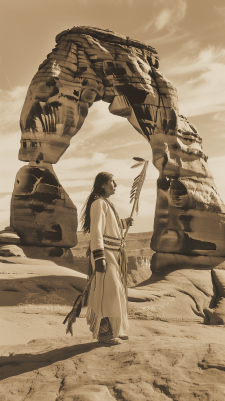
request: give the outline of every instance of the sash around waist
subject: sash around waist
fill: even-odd
[[[116,238],[105,235],[103,235],[103,239],[104,247],[105,249],[117,251],[120,249],[121,245],[121,240],[120,238]]]

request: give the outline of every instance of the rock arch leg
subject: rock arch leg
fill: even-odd
[[[52,164],[57,162],[70,144],[70,139],[78,132],[82,125],[90,107],[95,99],[101,98],[104,92],[103,84],[91,68],[83,67],[84,63],[91,65],[85,53],[72,42],[62,40],[44,62],[40,65],[39,70],[31,82],[21,114],[21,126],[22,134],[19,160],[30,162],[28,166],[24,166],[18,173],[15,182],[11,205],[11,225],[20,236],[23,245],[71,247],[76,245],[77,215],[76,209],[68,195],[62,187],[53,171]]]
[[[179,266],[183,264],[181,256],[176,263],[174,257],[171,262],[170,254],[190,255],[189,264],[197,265],[200,261],[196,259],[200,255],[208,258],[225,256],[225,206],[219,195],[207,163],[207,156],[203,153],[202,140],[196,128],[186,118],[179,114],[178,100],[176,88],[158,70],[144,50],[132,47],[114,44],[113,60],[103,62],[103,71],[106,79],[111,85],[110,89],[114,96],[109,107],[110,112],[127,118],[137,131],[144,136],[151,146],[153,155],[153,163],[159,171],[159,178],[157,182],[157,198],[153,237],[151,243],[151,248],[156,251],[151,264],[152,269],[157,271],[160,267]],[[203,264],[209,265],[209,260],[205,258]],[[113,45],[105,44],[106,49]],[[168,254],[168,264],[166,261]]]

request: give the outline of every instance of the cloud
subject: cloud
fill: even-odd
[[[164,61],[166,69],[166,75],[178,89],[178,94],[180,109],[180,113],[187,116],[191,116],[221,111],[225,110],[225,49],[209,46],[204,49],[200,49],[200,44],[194,40],[187,43],[178,51]]]
[[[224,111],[217,113],[213,116],[213,119],[216,121],[220,122],[225,123],[225,109]]]
[[[225,7],[223,6],[215,6],[214,8],[219,15],[221,16],[225,16]]]
[[[208,66],[207,71],[203,72],[196,78],[192,79],[188,81],[180,88],[182,91],[180,98],[180,106],[181,113],[190,116],[203,114],[221,111],[225,109],[225,65],[217,63],[213,63]]]
[[[169,66],[167,71],[170,75],[179,76],[190,74],[206,71],[209,66],[213,63],[225,63],[225,48],[216,48],[213,46],[209,46],[201,50],[201,44],[195,40],[190,40],[181,47],[178,51],[173,53],[172,57],[167,58],[166,62]]]
[[[168,44],[179,41],[183,41],[192,35],[182,26],[178,24],[185,18],[187,5],[184,0],[155,0],[153,3],[154,9],[152,6],[151,19],[147,22],[142,29],[145,33],[150,32],[150,38],[145,37],[144,42],[154,46],[158,46]]]
[[[17,171],[25,164],[18,160],[18,152],[20,145],[20,132],[18,131],[14,133],[8,133],[8,135],[0,135],[0,140],[1,144],[0,149],[0,158],[1,162],[0,175],[0,193],[10,192],[11,193],[13,189],[15,178]]]
[[[157,31],[158,31],[162,29],[171,21],[172,14],[170,10],[168,9],[163,9],[159,14],[155,22],[155,26]]]
[[[169,35],[174,34],[177,29],[176,25],[185,17],[187,4],[184,0],[158,0],[153,3],[154,8],[153,13],[151,20],[143,28],[144,32],[148,31],[150,27],[154,26],[154,27],[157,32],[162,30],[166,27],[169,31]],[[161,41],[167,39],[168,34],[160,38],[156,38],[156,40]]]
[[[0,129],[2,134],[6,134],[10,130],[18,130],[19,126],[19,122],[21,110],[24,102],[27,90],[27,87],[16,87],[12,90],[8,91],[0,90],[0,111],[1,109],[0,117]]]
[[[212,157],[208,159],[208,163],[209,167],[213,174],[215,185],[216,183],[217,188],[222,199],[225,203],[225,192],[224,179],[225,163],[225,156],[219,156],[221,157],[216,156],[218,157]]]

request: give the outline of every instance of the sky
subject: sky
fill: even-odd
[[[77,26],[91,26],[109,29],[129,37],[137,39],[156,48],[160,58],[159,71],[177,87],[180,113],[188,118],[197,128],[203,139],[203,152],[209,156],[208,162],[221,197],[225,201],[224,173],[225,169],[225,46],[224,42],[225,22],[225,0],[219,0],[37,0],[1,0],[0,27],[0,230],[9,225],[10,204],[16,173],[25,163],[18,160],[18,152],[20,145],[20,133],[19,122],[20,114],[29,84],[38,67],[55,46],[55,36],[61,31]],[[129,195],[133,180],[140,171],[131,169],[134,156],[145,158],[149,163],[146,179],[141,193],[139,211],[130,232],[152,231],[153,227],[156,198],[156,183],[158,172],[152,163],[152,152],[149,144],[124,118],[111,115],[108,110],[109,104],[100,101],[93,104],[81,129],[72,140],[69,148],[53,168],[61,184],[70,196],[77,208],[79,213],[92,187],[94,178],[100,170],[113,173],[118,186],[116,193],[111,199],[115,205],[121,218],[128,217],[132,207],[129,203]]]

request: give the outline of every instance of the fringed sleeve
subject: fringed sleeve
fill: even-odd
[[[104,250],[103,235],[105,231],[106,223],[106,218],[107,206],[105,202],[101,199],[97,199],[92,203],[90,212],[91,222],[90,228],[91,240],[91,250],[93,254],[94,260],[95,261],[99,259],[104,259],[105,257]]]

